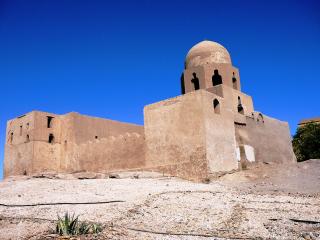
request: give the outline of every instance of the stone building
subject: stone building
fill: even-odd
[[[298,127],[303,127],[308,124],[311,123],[316,124],[320,124],[320,117],[316,117],[314,118],[305,119],[301,120],[298,124]]]
[[[147,170],[158,171],[177,176],[190,180],[201,181],[215,175],[240,169],[249,164],[260,162],[271,162],[287,164],[296,162],[292,147],[288,123],[274,119],[254,110],[252,98],[241,91],[241,86],[239,70],[232,65],[231,58],[227,50],[219,44],[211,41],[203,41],[191,48],[186,57],[184,70],[180,80],[182,95],[169,99],[145,106],[144,111],[144,126],[137,125],[81,115],[73,112],[63,115],[35,111],[8,121],[5,149],[4,176],[19,175],[30,175],[43,172],[75,172],[80,171],[105,172],[131,170]]]

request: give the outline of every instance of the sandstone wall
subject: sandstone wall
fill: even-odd
[[[203,97],[202,105],[204,112],[205,135],[206,147],[206,157],[208,161],[209,165],[208,165],[210,173],[227,172],[238,168],[238,163],[236,157],[236,143],[235,139],[234,118],[234,114],[232,111],[232,99],[231,95],[233,89],[228,88],[229,91],[224,91],[225,98],[221,98],[214,94],[205,91],[202,93]],[[213,100],[216,99],[219,101],[220,109],[220,113],[215,113],[213,105]]]
[[[146,167],[157,169],[166,173],[192,180],[200,180],[207,177],[206,145],[205,144],[205,129],[203,117],[204,115],[202,105],[202,94],[203,90],[189,93],[188,94],[149,105],[144,108],[146,147]]]
[[[34,147],[32,140],[34,136],[34,112],[32,112],[8,121],[6,131],[5,149],[4,156],[4,178],[12,175],[18,175],[29,174],[32,170],[33,149]]]
[[[4,173],[5,177],[12,175],[32,174],[51,171],[56,172],[95,171],[109,171],[119,169],[139,168],[143,166],[145,158],[144,153],[144,127],[138,125],[119,122],[106,119],[91,117],[72,112],[64,115],[59,115],[43,112],[35,111],[15,119],[8,121],[7,128],[7,139],[5,147],[5,156]],[[49,125],[48,121],[48,117],[51,118]]]
[[[295,163],[296,161],[291,142],[291,137],[289,127],[287,122],[283,122],[276,119],[271,118],[265,115],[264,114],[262,119],[260,113],[255,112],[253,118],[247,117],[247,125],[245,129],[246,133],[242,138],[243,142],[254,147],[256,159],[256,161],[260,162],[264,162],[285,163],[283,164],[291,163]]]
[[[135,132],[131,133],[126,133],[114,136],[110,136],[107,138],[98,139],[74,145],[69,157],[77,164],[73,166],[69,166],[69,171],[81,171],[104,172],[108,172],[116,170],[125,170],[144,167],[145,161],[145,148],[144,135]]]

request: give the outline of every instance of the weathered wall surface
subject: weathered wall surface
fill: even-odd
[[[116,136],[127,133],[136,133],[143,134],[144,131],[143,126],[116,121],[83,115],[75,113],[71,113],[70,115],[73,119],[74,137],[73,141],[78,144],[92,140],[102,138],[106,138],[112,136]]]
[[[282,163],[286,164],[291,163],[295,163],[296,159],[293,152],[290,133],[289,127],[287,122],[283,122],[263,115],[263,123],[261,120],[259,117],[259,113],[254,113],[254,118],[247,118],[247,123],[246,130],[247,134],[242,137],[243,143],[254,147],[256,161],[261,162],[267,162]],[[257,119],[260,119],[258,122]]]
[[[4,178],[12,175],[20,175],[27,174],[32,172],[32,161],[34,144],[30,141],[33,139],[34,131],[34,112],[32,112],[27,114],[11,120],[7,121],[7,127],[5,147],[4,160]]]
[[[72,156],[71,156],[76,163],[77,161],[77,169],[73,169],[73,171],[81,171],[104,172],[112,171],[117,170],[125,170],[144,167],[145,163],[145,153],[144,149],[145,147],[144,136],[137,133],[125,133],[120,135],[94,140],[76,145],[74,146]]]
[[[7,176],[22,175],[28,174],[32,172],[33,148],[33,144],[34,143],[30,142],[28,143],[16,145],[6,145],[5,148],[4,174],[5,179]]]
[[[57,172],[90,171],[109,171],[119,169],[141,168],[144,163],[144,130],[143,126],[81,115],[77,113],[70,113],[63,115],[59,115],[43,112],[35,111],[21,117],[8,121],[5,152],[4,176],[30,174],[52,171]],[[48,117],[52,118],[48,126]],[[48,139],[53,136],[52,142]]]
[[[210,173],[227,172],[238,168],[238,163],[236,157],[236,146],[235,137],[234,120],[234,115],[232,111],[232,98],[229,98],[229,95],[231,95],[231,91],[226,91],[225,94],[227,97],[223,99],[216,95],[205,91],[201,94],[203,95],[202,106],[204,111],[205,131],[206,151],[206,155],[209,165],[209,169]],[[213,105],[213,100],[218,99],[220,106],[220,113],[215,113]]]
[[[62,170],[66,172],[79,171],[92,171],[95,169],[100,171],[104,170],[107,171],[116,169],[120,166],[125,166],[127,170],[132,166],[141,166],[141,162],[144,162],[144,150],[141,145],[144,134],[144,130],[143,126],[115,121],[111,120],[87,116],[73,112],[62,116],[62,120],[61,149],[61,157],[60,166]],[[127,158],[128,159],[119,159],[122,157]],[[119,141],[113,141],[113,139],[117,139]],[[135,139],[138,134],[139,138]]]
[[[251,114],[254,110],[253,103],[251,96],[249,96],[245,94],[242,92],[232,89],[233,97],[232,95],[233,103],[233,109],[234,113],[237,113],[238,111],[237,106],[238,108],[238,97],[240,97],[240,100],[242,105],[244,109],[244,114],[247,115]]]
[[[203,90],[188,93],[188,94],[149,105],[144,108],[146,147],[146,167],[151,168],[153,167],[163,172],[192,180],[201,180],[207,177],[208,173],[207,169],[205,137],[205,129],[203,117],[202,98],[202,94]]]

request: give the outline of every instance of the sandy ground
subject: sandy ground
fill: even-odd
[[[50,233],[58,214],[63,215],[66,211],[80,215],[81,220],[97,222],[103,224],[104,230],[99,236],[91,236],[85,239],[241,239],[320,239],[320,160],[310,160],[295,166],[264,165],[244,171],[226,175],[208,184],[194,183],[171,177],[164,177],[160,174],[152,173],[121,173],[119,179],[77,179],[73,176],[58,176],[64,179],[32,178],[34,177],[13,178],[0,182],[0,239],[56,239]]]

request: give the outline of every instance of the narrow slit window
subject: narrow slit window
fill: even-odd
[[[12,143],[13,141],[14,133],[12,131],[10,134],[9,142]]]
[[[26,142],[30,142],[30,136],[28,135],[26,135]]]
[[[216,99],[214,99],[213,102],[214,111],[216,114],[220,114],[220,104],[218,100]]]
[[[238,96],[238,103],[237,110],[238,108],[238,113],[243,114],[244,114],[244,109],[242,105],[240,96]]]
[[[193,79],[192,77],[191,82],[192,82],[194,86],[194,90],[199,90],[200,88],[200,83],[199,79],[196,74],[195,72],[191,75],[193,75]]]
[[[233,84],[233,88],[236,90],[238,90],[237,82],[237,78],[235,77],[235,73],[233,72],[232,82]]]
[[[54,135],[53,134],[49,134],[48,142],[50,143],[54,143]]]
[[[19,131],[20,135],[21,136],[22,136],[23,126],[21,124],[20,129],[20,133]]]
[[[55,117],[47,116],[47,128],[52,128],[53,118]]]

